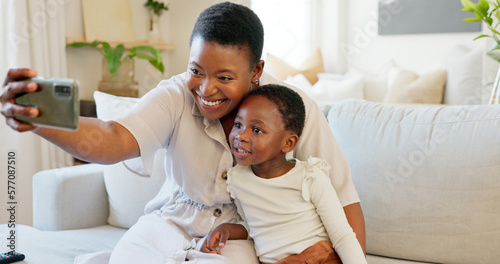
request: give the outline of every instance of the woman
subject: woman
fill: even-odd
[[[210,7],[201,13],[193,30],[190,41],[190,52],[187,72],[163,81],[143,97],[129,115],[116,121],[104,122],[98,119],[80,117],[80,130],[72,132],[32,126],[18,122],[14,117],[19,115],[38,116],[38,109],[14,105],[16,94],[36,91],[36,84],[17,82],[19,78],[36,76],[36,72],[28,69],[11,69],[7,76],[1,97],[2,111],[8,125],[19,131],[31,131],[53,142],[74,156],[87,161],[107,164],[141,156],[146,171],[151,172],[154,154],[158,149],[167,148],[165,166],[168,176],[160,192],[146,207],[146,214],[124,235],[111,254],[109,263],[178,263],[188,259],[202,263],[258,263],[251,240],[235,240],[227,244],[221,255],[207,254],[199,251],[204,236],[221,223],[238,221],[239,217],[226,189],[225,174],[233,165],[233,160],[227,141],[238,106],[245,95],[252,89],[262,84],[279,82],[263,73],[264,61],[260,60],[263,43],[263,30],[261,22],[251,10],[241,5],[225,2]],[[307,111],[307,117],[302,142],[297,146],[294,156],[300,159],[316,156],[326,160],[333,166],[330,176],[336,189],[349,221],[364,247],[364,223],[358,197],[351,180],[348,166],[320,110],[312,100],[302,93]],[[104,142],[85,155],[79,153],[76,147],[89,131],[101,133]]]

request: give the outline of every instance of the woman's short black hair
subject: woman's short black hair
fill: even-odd
[[[298,93],[287,87],[275,84],[267,84],[254,89],[246,96],[263,96],[276,104],[278,110],[281,114],[285,129],[295,132],[300,138],[305,122],[305,106],[301,97]]]
[[[231,45],[244,47],[248,46],[250,50],[250,58],[252,66],[256,65],[261,58],[262,54],[264,34],[262,23],[256,14],[249,8],[241,5],[229,2],[225,2],[213,5],[203,11],[199,16],[196,22],[190,38],[190,46],[195,37],[200,37],[205,41],[212,41],[222,45]]]

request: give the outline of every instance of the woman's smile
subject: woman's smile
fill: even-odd
[[[215,106],[219,105],[226,100],[218,100],[212,101],[206,100],[201,97],[199,97],[201,101],[204,105],[211,106]]]
[[[262,61],[253,71],[250,62],[249,48],[229,45],[222,45],[214,42],[206,41],[200,38],[194,38],[191,44],[190,55],[190,61],[188,67],[187,86],[193,97],[202,115],[208,119],[213,120],[223,118],[237,108],[244,96],[250,91],[253,79],[257,80],[260,76],[263,63]]]

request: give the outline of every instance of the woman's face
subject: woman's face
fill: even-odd
[[[187,86],[193,97],[202,115],[211,120],[220,119],[235,110],[243,98],[252,89],[252,83],[259,79],[262,73],[263,65],[263,61],[260,61],[252,70],[250,61],[249,48],[245,47],[222,45],[214,42],[206,41],[199,37],[194,39],[191,44],[190,54],[188,68]]]

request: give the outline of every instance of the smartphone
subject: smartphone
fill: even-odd
[[[71,79],[63,79],[38,77],[36,78],[30,78],[22,81],[32,81],[39,84],[39,89],[35,92],[22,94],[16,98],[16,103],[20,105],[34,107],[38,108],[40,112],[39,116],[34,118],[21,116],[16,117],[17,120],[35,125],[46,127],[70,130],[77,130],[79,123],[79,99],[78,92],[79,82]]]

